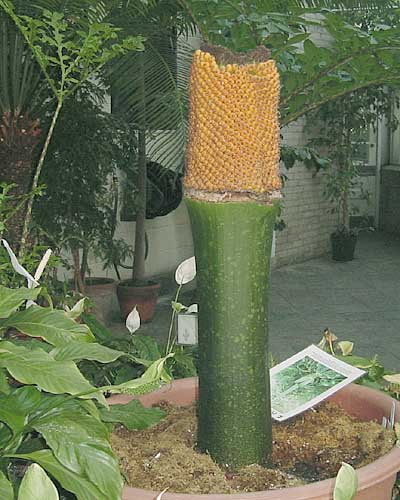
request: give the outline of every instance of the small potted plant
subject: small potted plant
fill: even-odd
[[[132,267],[123,264],[129,256],[134,256],[134,252],[129,250],[125,241],[111,238],[102,258],[107,262],[107,256],[113,258],[115,271],[119,280],[117,292],[121,313],[124,319],[134,306],[138,306],[143,323],[149,321],[154,313],[159,288],[159,284],[151,280],[146,283],[146,280],[142,280],[145,286],[140,286],[140,281],[134,279],[135,259]],[[182,176],[153,161],[147,161],[146,172],[146,220],[161,216],[165,216],[177,208],[182,199]],[[137,212],[135,205],[135,200],[138,191],[133,179],[128,176],[123,191],[123,201],[121,211],[121,221],[134,221],[138,224]],[[132,278],[122,281],[117,267],[133,270]],[[145,231],[144,237],[145,249],[145,255],[141,257],[143,266],[149,251],[149,242]],[[140,225],[144,222],[139,220],[139,234],[143,234]]]
[[[311,114],[308,128],[315,135],[314,123],[319,123],[319,135],[311,141],[312,145],[321,146],[326,150],[329,161],[320,166],[325,173],[325,198],[332,203],[331,212],[337,215],[336,228],[331,235],[332,255],[334,260],[344,262],[353,260],[359,229],[350,226],[350,218],[357,210],[353,203],[355,192],[361,188],[360,177],[363,165],[368,163],[369,149],[369,133],[376,126],[377,120],[389,112],[393,95],[382,87],[372,87],[354,92],[327,103]],[[363,192],[364,198],[368,198],[368,193]]]
[[[357,239],[357,231],[350,228],[349,222],[350,216],[350,197],[353,190],[356,186],[359,173],[358,167],[350,157],[348,157],[334,163],[327,175],[326,189],[325,194],[335,205],[332,211],[337,213],[338,220],[336,229],[331,235],[332,256],[333,260],[344,262],[353,260]],[[336,154],[341,155],[344,153],[344,149]]]

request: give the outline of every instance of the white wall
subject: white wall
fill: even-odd
[[[173,273],[178,264],[187,258],[193,256],[193,245],[189,219],[185,204],[182,203],[177,209],[166,216],[146,221],[146,229],[149,241],[149,253],[146,262],[146,276],[150,277],[162,274]],[[134,246],[134,234],[135,222],[120,222],[115,235],[116,239],[120,237]],[[101,262],[91,255],[89,260],[92,276],[105,276],[116,278],[115,274],[113,270],[103,271]],[[123,279],[130,277],[130,270],[121,269],[121,275]]]

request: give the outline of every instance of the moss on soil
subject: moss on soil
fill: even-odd
[[[294,486],[335,476],[343,460],[357,467],[368,464],[389,451],[395,445],[394,431],[385,430],[376,422],[359,422],[335,404],[325,403],[285,423],[273,423],[273,452],[270,463],[265,467],[253,464],[238,471],[227,471],[215,464],[208,455],[197,452],[195,448],[197,422],[195,406],[176,408],[163,403],[162,407],[168,412],[167,417],[157,425],[144,431],[128,431],[123,426],[116,428],[112,436],[112,446],[120,460],[120,464],[128,484],[138,488],[161,490],[168,487],[168,491],[191,493],[227,493],[256,491]]]

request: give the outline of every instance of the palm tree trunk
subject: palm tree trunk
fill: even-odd
[[[140,116],[140,123],[138,151],[139,160],[138,163],[138,175],[137,179],[138,195],[138,207],[136,215],[135,243],[134,252],[134,258],[132,274],[132,282],[143,281],[145,273],[145,259],[146,255],[145,244],[145,226],[146,216],[147,194],[146,190],[147,180],[146,136],[146,123],[145,118],[146,108],[145,77],[143,61],[143,55],[139,54],[141,77],[140,82],[141,84],[139,89],[141,105]]]

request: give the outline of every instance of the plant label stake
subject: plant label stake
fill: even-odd
[[[198,317],[197,313],[179,313],[177,319],[177,343],[181,345],[198,345]]]

